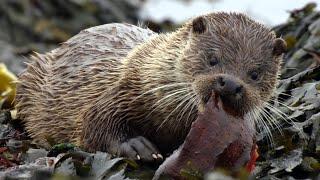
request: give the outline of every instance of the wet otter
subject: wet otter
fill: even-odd
[[[111,24],[86,30],[75,36],[58,48],[44,55],[36,54],[27,69],[20,77],[21,83],[18,87],[17,100],[18,117],[23,120],[31,137],[45,145],[48,138],[52,138],[57,142],[72,142],[82,146],[89,151],[99,150],[146,161],[162,158],[162,154],[173,151],[183,142],[190,128],[191,124],[197,117],[197,112],[203,110],[203,105],[208,101],[210,92],[215,91],[219,93],[224,104],[248,117],[253,113],[256,107],[262,107],[264,102],[268,100],[275,88],[281,59],[286,46],[283,40],[275,36],[274,32],[243,14],[231,13],[213,13],[193,18],[175,32],[164,34],[155,34],[148,30],[125,24]]]

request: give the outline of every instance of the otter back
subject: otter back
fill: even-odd
[[[147,40],[151,35],[155,35],[152,31],[127,24],[121,24],[115,23],[98,26],[84,30],[64,43],[58,48],[46,54],[34,54],[27,70],[22,73],[19,78],[20,82],[17,89],[17,100],[18,118],[22,120],[26,124],[26,128],[30,136],[43,146],[48,147],[47,139],[52,139],[56,142],[72,142],[74,138],[80,130],[78,125],[76,129],[75,118],[80,115],[83,109],[103,93],[105,89],[111,86],[117,81],[118,77],[117,67],[121,65],[121,61],[133,47]]]

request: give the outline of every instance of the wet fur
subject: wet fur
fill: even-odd
[[[33,138],[44,144],[49,137],[58,142],[74,142],[90,151],[106,151],[121,155],[121,143],[133,137],[144,136],[156,145],[163,152],[170,152],[178,147],[183,141],[203,104],[206,97],[213,89],[218,75],[230,75],[245,87],[244,97],[238,101],[236,107],[245,113],[249,112],[257,106],[261,107],[270,97],[276,86],[282,51],[275,48],[274,44],[276,39],[275,35],[271,30],[242,14],[230,13],[213,13],[201,16],[202,22],[197,24],[197,28],[193,29],[194,20],[189,21],[175,32],[157,35],[147,31],[138,34],[144,38],[133,36],[124,40],[114,41],[111,35],[107,38],[99,37],[94,38],[80,34],[65,43],[59,48],[45,55],[35,55],[34,60],[28,67],[27,71],[20,76],[21,83],[18,88],[17,105],[19,117],[25,122],[27,130]],[[258,70],[261,75],[261,80],[253,82],[248,76],[252,70]],[[219,63],[212,68],[208,62],[213,57],[218,59]],[[103,45],[108,40],[112,45]],[[127,44],[128,39],[133,42]]]

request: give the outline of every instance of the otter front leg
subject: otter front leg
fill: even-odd
[[[95,104],[91,106],[81,115],[80,121],[82,124],[81,145],[87,150],[92,152],[97,151],[105,151],[118,156],[123,156],[138,160],[147,161],[158,161],[163,159],[163,158],[156,146],[147,139],[138,134],[129,126],[127,122],[129,118],[128,115],[128,106],[124,102],[112,97],[120,97],[115,94],[106,93],[106,94],[101,96]]]

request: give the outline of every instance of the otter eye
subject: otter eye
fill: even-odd
[[[258,72],[254,71],[253,70],[250,74],[251,79],[254,80],[258,80]]]
[[[218,62],[217,58],[211,58],[209,62],[210,66],[216,66],[214,65],[218,64]]]

